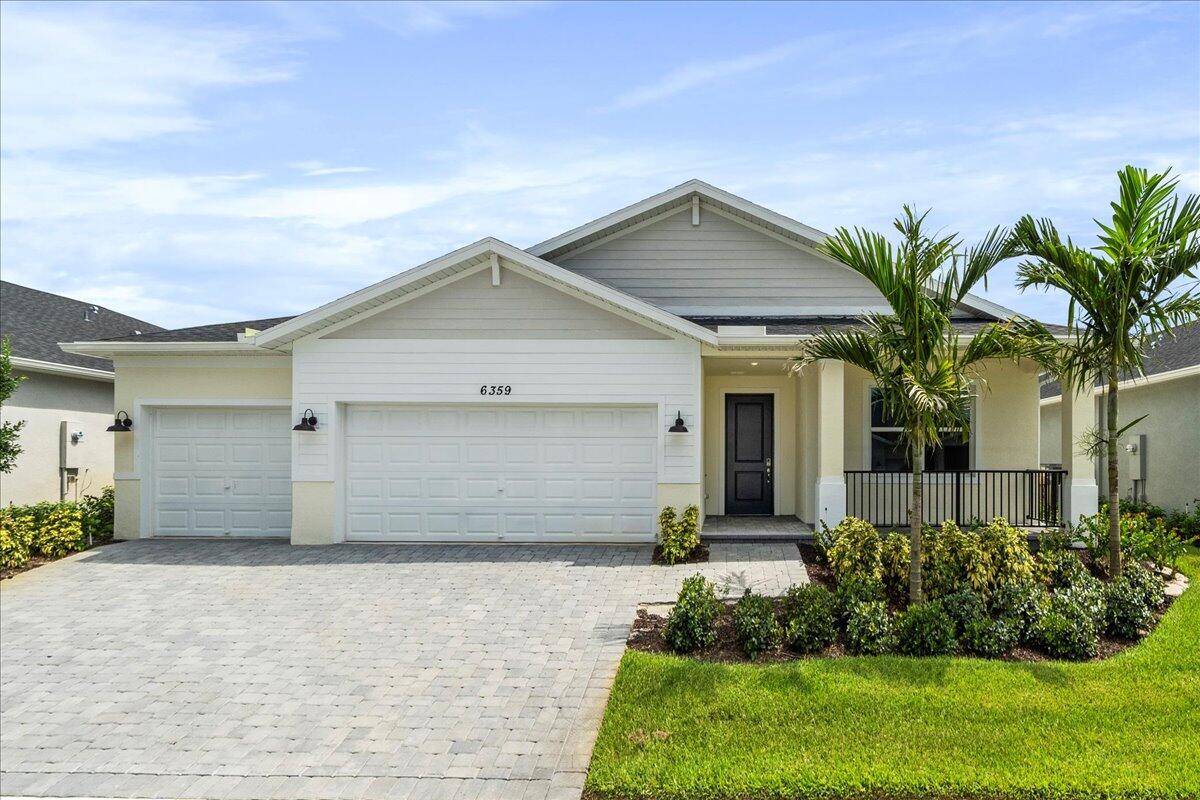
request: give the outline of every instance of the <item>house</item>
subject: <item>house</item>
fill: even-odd
[[[112,358],[116,366],[116,407],[132,417],[131,429],[116,434],[118,536],[290,536],[294,543],[372,541],[651,541],[660,507],[698,505],[705,516],[772,515],[808,524],[838,521],[849,511],[889,525],[907,501],[905,458],[894,451],[896,432],[873,410],[868,376],[839,362],[823,362],[795,375],[789,369],[801,343],[823,327],[855,325],[854,315],[887,306],[862,277],[815,252],[823,233],[701,181],[690,181],[524,250],[489,237],[294,317],[240,322],[64,345],[69,353]],[[971,434],[931,457],[930,516],[1005,514],[1028,525],[1055,524],[1062,512],[1096,507],[1092,464],[1076,459],[1068,475],[1039,470],[1038,372],[1032,364],[987,363]],[[1012,312],[982,299],[968,298],[956,322],[966,334]]]
[[[1138,420],[1121,438],[1119,449],[1121,461],[1119,467],[1120,493],[1123,498],[1146,500],[1170,509],[1191,511],[1200,503],[1200,322],[1177,327],[1145,353],[1144,375],[1128,377],[1118,383],[1119,428]],[[1061,460],[1062,389],[1057,382],[1047,381],[1041,391],[1042,463],[1055,464]],[[1104,387],[1098,384],[1092,393],[1094,399],[1086,427],[1106,429]],[[1107,457],[1102,454],[1096,469],[1097,484],[1107,487]]]
[[[58,342],[129,335],[162,330],[158,326],[91,304],[0,280],[0,335],[10,341],[13,373],[25,379],[0,411],[5,421],[25,421],[18,438],[22,450],[11,473],[0,475],[0,504],[21,504],[77,498],[112,484],[114,456],[111,435],[105,430],[113,421],[113,366],[106,358],[63,352]]]

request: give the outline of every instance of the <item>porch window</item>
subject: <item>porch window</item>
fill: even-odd
[[[870,462],[872,471],[910,471],[912,467],[907,445],[902,441],[900,426],[886,414],[882,400],[882,392],[877,388],[871,388],[870,432]],[[941,428],[942,441],[940,446],[927,446],[925,450],[925,470],[933,472],[964,470],[970,469],[970,450],[969,437],[959,428]]]

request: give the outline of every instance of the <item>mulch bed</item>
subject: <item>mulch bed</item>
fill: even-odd
[[[726,601],[717,622],[717,639],[709,649],[688,654],[688,657],[699,661],[721,663],[751,663],[738,642],[732,621],[733,601]],[[626,644],[629,649],[654,654],[673,654],[663,637],[667,618],[639,608]],[[775,663],[817,658],[836,658],[850,655],[838,641],[820,653],[805,655],[795,653],[782,646],[760,654],[752,663]],[[810,544],[799,544],[799,549],[811,582],[833,591],[834,586],[833,577],[827,565],[818,562]],[[1095,660],[1103,660],[1138,644],[1138,642],[1101,636]],[[999,660],[1015,662],[1033,662],[1052,661],[1051,657],[1039,651],[1024,647],[1016,647]],[[1167,597],[1165,602],[1155,613],[1151,631],[1156,626],[1175,598]],[[902,598],[892,598],[890,604],[894,610],[903,604]],[[775,599],[776,611],[781,616],[780,601]]]
[[[675,562],[677,564],[688,564],[705,563],[709,561],[709,548],[707,544],[700,543],[687,558],[681,561]],[[671,566],[662,557],[662,549],[660,545],[656,545],[653,552],[652,559],[652,564],[656,565]]]

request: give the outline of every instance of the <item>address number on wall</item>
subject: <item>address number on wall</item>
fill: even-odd
[[[482,385],[480,389],[480,394],[485,396],[508,395],[512,393],[512,385]]]

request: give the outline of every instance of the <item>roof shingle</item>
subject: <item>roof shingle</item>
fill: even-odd
[[[1172,329],[1171,335],[1163,337],[1145,353],[1144,374],[1147,376],[1176,370],[1191,366],[1200,365],[1200,321]],[[1040,395],[1043,399],[1061,396],[1062,390],[1058,381],[1050,381],[1041,386]],[[1130,379],[1132,374],[1126,374],[1123,379]],[[1101,381],[1097,380],[1096,385],[1102,385]]]

